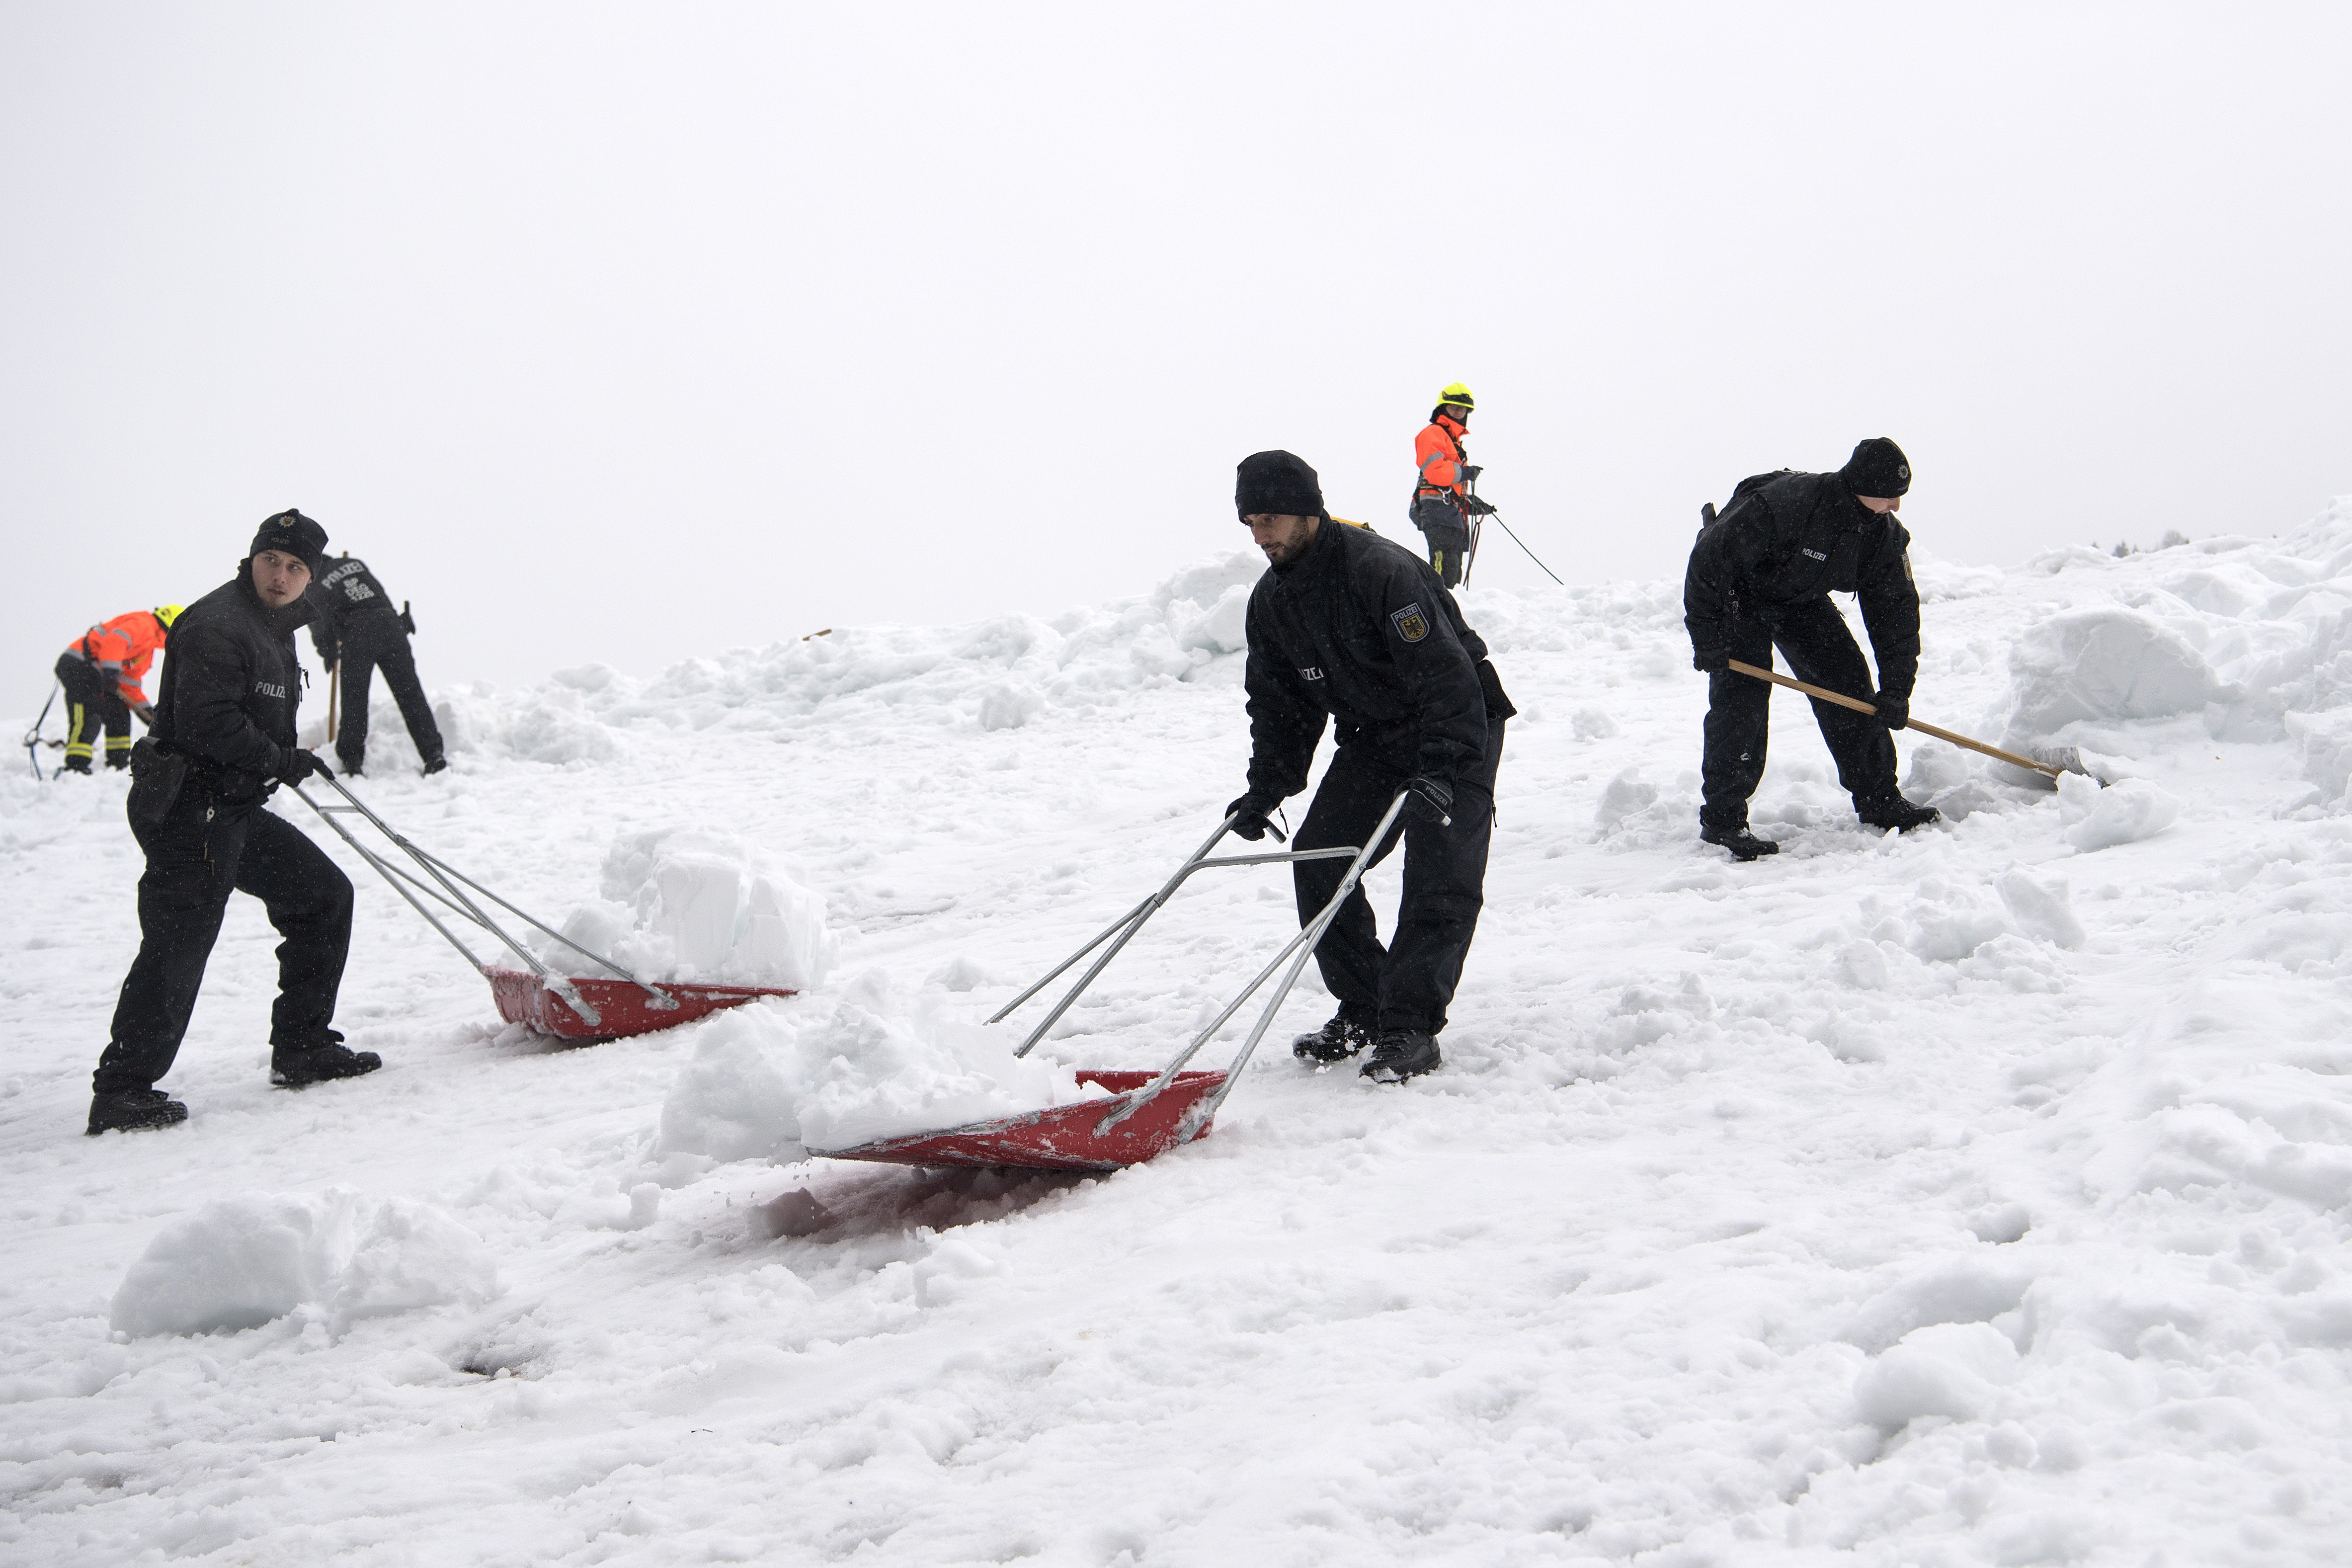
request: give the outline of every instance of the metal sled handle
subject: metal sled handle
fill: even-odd
[[[1328,927],[1356,888],[1372,856],[1387,838],[1412,791],[1400,790],[1376,828],[1360,849],[1309,853],[1297,858],[1322,858],[1348,852],[1355,857],[1329,902],[1164,1069],[1152,1083],[1132,1093],[1127,1102],[1097,1123],[1099,1133],[1131,1116],[1174,1080],[1180,1071],[1286,959],[1291,964],[1215,1091],[1187,1113],[1178,1142],[1188,1142],[1209,1121],[1230,1092],[1297,982]]]
[[[497,939],[546,985],[593,1026],[602,1022],[600,1013],[567,977],[554,973],[459,889],[460,883],[646,991],[656,1008],[676,1008],[677,1001],[614,963],[583,947],[414,845],[362,802],[337,778],[327,781],[346,804],[340,805],[322,805],[299,784],[289,786],[336,834],[394,887],[478,972],[488,968],[417,895],[409,883],[457,911]],[[359,814],[421,868],[436,886],[397,868],[360,841],[337,816],[347,812]]]
[[[1227,857],[1209,858],[1209,854],[1239,816],[1229,816],[1158,891],[1139,903],[991,1017],[988,1023],[999,1023],[1107,940],[1117,939],[1012,1054],[1018,1058],[1027,1055],[1158,910],[1197,871],[1213,867],[1257,865],[1349,857],[1359,853],[1353,847]]]

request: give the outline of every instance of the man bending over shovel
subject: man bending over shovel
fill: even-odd
[[[1383,948],[1360,884],[1344,903],[1316,950],[1319,971],[1340,1007],[1326,1026],[1294,1042],[1299,1058],[1329,1065],[1373,1046],[1362,1075],[1398,1083],[1440,1066],[1438,1042],[1481,909],[1505,721],[1514,713],[1480,640],[1428,562],[1367,530],[1331,525],[1315,469],[1286,451],[1255,453],[1238,466],[1236,509],[1271,564],[1248,600],[1245,684],[1253,744],[1247,793],[1226,807],[1243,838],[1262,839],[1279,802],[1302,790],[1328,716],[1335,720],[1338,747],[1293,845],[1299,849],[1362,845],[1403,790],[1408,809],[1370,863],[1405,845],[1402,898],[1392,943]],[[1345,862],[1325,859],[1293,864],[1300,921],[1311,922],[1339,889]]]
[[[1748,862],[1780,847],[1749,832],[1747,805],[1765,770],[1771,685],[1729,668],[1734,660],[1769,669],[1777,647],[1798,679],[1871,702],[1874,716],[1812,699],[1816,721],[1864,824],[1906,832],[1938,818],[1936,809],[1909,802],[1899,793],[1892,731],[1906,728],[1919,651],[1920,605],[1907,557],[1908,535],[1895,515],[1912,479],[1906,458],[1893,440],[1882,437],[1862,441],[1842,470],[1827,474],[1782,471],[1743,479],[1720,516],[1709,504],[1685,574],[1685,619],[1698,670],[1710,674],[1702,768],[1701,838]],[[1833,590],[1856,594],[1877,661],[1877,690],[1844,618],[1827,595]]]

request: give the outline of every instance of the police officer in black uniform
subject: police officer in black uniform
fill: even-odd
[[[1276,805],[1303,788],[1328,716],[1336,721],[1337,750],[1295,840],[1300,850],[1363,844],[1403,789],[1408,808],[1370,864],[1405,844],[1402,898],[1392,943],[1383,949],[1362,887],[1353,890],[1318,945],[1318,963],[1340,1008],[1324,1028],[1294,1042],[1301,1059],[1334,1064],[1371,1044],[1364,1076],[1396,1083],[1439,1067],[1438,1042],[1480,911],[1493,822],[1494,789],[1510,706],[1480,640],[1427,561],[1368,530],[1333,521],[1324,506],[1316,470],[1286,451],[1255,453],[1238,467],[1236,508],[1271,563],[1248,601],[1245,683],[1253,743],[1247,793],[1227,807],[1242,837],[1263,838]],[[1295,863],[1295,887],[1302,926],[1322,910],[1344,879],[1344,860]]]
[[[1861,441],[1845,467],[1833,473],[1778,472],[1744,479],[1719,516],[1710,504],[1685,572],[1685,617],[1696,668],[1710,675],[1702,773],[1701,838],[1748,862],[1780,847],[1748,831],[1748,803],[1765,769],[1771,685],[1727,668],[1733,659],[1769,669],[1777,647],[1798,679],[1874,703],[1875,717],[1811,699],[1818,724],[1863,823],[1904,832],[1937,819],[1937,810],[1904,799],[1896,781],[1896,755],[1890,731],[1906,728],[1919,653],[1920,608],[1907,555],[1909,536],[1895,515],[1912,480],[1906,457],[1891,438]],[[1832,591],[1856,594],[1878,666],[1877,688],[1842,614],[1827,596]]]
[[[137,896],[142,942],[121,992],[110,1038],[94,1076],[89,1133],[170,1126],[186,1119],[186,1107],[153,1087],[173,1064],[232,889],[258,897],[279,934],[279,994],[273,1009],[271,1082],[289,1088],[373,1071],[382,1065],[376,1053],[350,1051],[331,1026],[349,942],[353,893],[348,879],[310,838],[263,804],[278,785],[332,773],[295,742],[301,678],[292,635],[313,613],[302,594],[323,560],[327,534],[316,521],[290,510],[264,521],[235,579],[189,606],[176,620],[151,732],[134,747],[128,817],[147,860]]]
[[[362,771],[369,724],[369,700],[373,672],[381,668],[428,776],[446,768],[443,742],[418,678],[409,639],[415,625],[404,605],[395,612],[388,594],[365,563],[346,554],[329,562],[307,592],[316,612],[310,627],[313,645],[323,667],[341,673],[341,714],[335,747],[345,773],[357,775]]]

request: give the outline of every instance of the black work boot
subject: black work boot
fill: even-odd
[[[96,1136],[110,1131],[127,1131],[171,1127],[185,1121],[189,1114],[186,1106],[157,1089],[151,1088],[96,1093],[93,1098],[86,1131],[88,1135]]]
[[[424,763],[422,771],[424,776],[431,776],[446,770],[448,765],[445,757],[436,756]]]
[[[1434,1037],[1427,1032],[1399,1028],[1383,1030],[1370,1057],[1360,1069],[1360,1075],[1382,1083],[1399,1083],[1433,1070],[1442,1065],[1442,1055]]]
[[[1296,1037],[1293,1046],[1294,1055],[1299,1059],[1323,1065],[1337,1063],[1359,1052],[1372,1043],[1372,1032],[1360,1021],[1351,1017],[1342,1009],[1317,1032]]]
[[[67,758],[59,773],[73,773],[88,776],[92,774],[91,763],[88,758]]]
[[[1745,824],[1733,827],[1703,827],[1700,837],[1703,842],[1724,847],[1738,861],[1747,862],[1779,852],[1779,842],[1757,837]]]
[[[328,1029],[324,1042],[309,1048],[273,1047],[270,1080],[276,1087],[300,1088],[318,1081],[358,1077],[377,1070],[382,1065],[380,1055],[371,1051],[353,1052],[341,1044],[341,1034]]]
[[[1915,828],[1940,820],[1940,814],[1936,808],[1913,803],[1897,794],[1856,804],[1857,815],[1864,824],[1881,830],[1893,829],[1906,833]]]

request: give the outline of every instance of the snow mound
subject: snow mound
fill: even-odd
[[[615,842],[604,863],[600,898],[577,907],[561,927],[566,939],[609,957],[645,979],[784,986],[805,990],[821,984],[837,959],[838,940],[828,927],[826,902],[758,847],[733,835],[702,827],[671,827],[625,836]],[[576,973],[586,961],[542,936],[533,943],[543,958]]]
[[[934,996],[910,1007],[895,995],[886,976],[872,972],[852,984],[849,995],[827,1013],[766,1004],[733,1010],[703,1026],[694,1058],[681,1072],[663,1106],[656,1144],[661,1152],[696,1154],[718,1161],[799,1159],[809,1150],[835,1149],[1102,1097],[1103,1090],[1078,1086],[1071,1068],[1035,1058],[1016,1059],[1010,1054],[1018,1036],[973,1023]]]
[[[2187,639],[2143,611],[2110,605],[2064,611],[2029,627],[2012,646],[2010,658],[2013,703],[2004,747],[2017,751],[2053,736],[2067,724],[2086,720],[2109,721],[2149,719],[2198,710],[2221,693],[2222,685],[2205,659]]]
[[[2170,826],[2179,816],[2179,802],[2158,786],[2145,779],[2126,779],[2106,788],[2079,774],[2068,773],[2057,782],[2064,839],[2079,852],[2089,852],[2147,838]]]
[[[451,1302],[479,1303],[499,1293],[496,1264],[476,1235],[434,1205],[405,1199],[370,1201],[345,1188],[311,1196],[254,1194],[216,1201],[163,1228],[128,1272],[110,1304],[110,1327],[131,1336],[223,1332],[260,1326],[308,1304],[321,1304],[343,1321]]]

